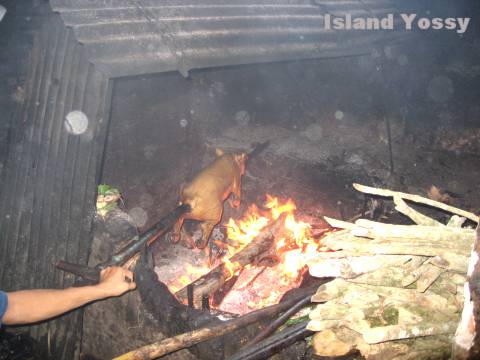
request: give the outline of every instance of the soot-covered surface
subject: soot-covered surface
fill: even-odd
[[[213,146],[248,150],[256,141],[271,140],[271,146],[248,165],[243,187],[245,204],[262,201],[267,192],[284,197],[294,197],[302,209],[312,205],[322,213],[328,208],[331,216],[338,210],[337,204],[344,196],[344,188],[352,181],[344,176],[337,176],[327,163],[339,155],[326,148],[315,124],[332,115],[340,106],[340,96],[334,96],[331,87],[339,86],[349,92],[349,102],[361,103],[368,100],[363,94],[349,90],[351,86],[344,80],[328,85],[322,80],[336,64],[313,62],[236,67],[194,72],[188,80],[174,73],[157,75],[147,78],[121,79],[117,81],[114,93],[111,122],[102,181],[120,187],[127,207],[139,221],[139,225],[148,226],[175,205],[181,184],[191,178],[214,157]],[[340,154],[344,151],[340,146],[336,146]]]

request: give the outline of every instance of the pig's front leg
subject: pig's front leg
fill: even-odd
[[[171,235],[170,240],[172,243],[176,243],[180,240],[181,236],[181,231],[185,217],[183,216],[181,216],[178,220],[173,227],[173,230]]]
[[[229,203],[232,208],[237,208],[240,206],[241,200],[241,182],[239,177],[238,179],[234,179],[234,181],[232,187],[232,197],[233,198],[229,199]]]

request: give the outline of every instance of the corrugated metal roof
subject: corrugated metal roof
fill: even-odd
[[[404,35],[395,31],[328,31],[324,29],[324,14],[344,15],[348,13],[357,16],[383,16],[396,10],[391,1],[386,0],[294,1],[255,0],[239,1],[203,0],[50,0],[53,10],[59,12],[66,26],[72,27],[78,41],[85,45],[89,59],[110,76],[134,75],[177,70],[186,75],[190,69],[220,66],[362,54],[369,53],[379,41],[393,41]]]

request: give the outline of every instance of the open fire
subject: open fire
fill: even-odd
[[[303,277],[306,267],[306,263],[317,251],[322,250],[319,236],[312,235],[312,226],[308,223],[295,219],[296,205],[292,199],[284,200],[267,194],[265,203],[261,209],[253,203],[239,220],[230,219],[223,225],[226,230],[226,237],[223,241],[213,240],[216,246],[223,250],[223,254],[214,266],[223,263],[228,271],[227,281],[236,276],[235,284],[228,292],[220,302],[212,305],[220,310],[238,314],[242,314],[277,303],[285,292],[299,285]],[[267,226],[279,218],[282,214],[286,214],[282,230],[277,233],[272,247],[259,263],[242,266],[238,262],[229,260],[243,249]],[[183,288],[211,270],[206,264],[197,265],[187,264],[184,269],[183,274],[170,281],[166,281],[168,287],[174,293]]]

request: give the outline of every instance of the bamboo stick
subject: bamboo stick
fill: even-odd
[[[358,191],[369,194],[387,197],[391,197],[398,196],[404,199],[441,209],[448,212],[467,218],[479,224],[479,217],[473,213],[436,201],[417,195],[394,191],[386,189],[382,189],[366,186],[354,182],[353,187]]]
[[[423,214],[408,206],[406,202],[399,196],[395,195],[393,199],[396,206],[395,209],[401,213],[408,217],[418,225],[434,226],[438,226],[440,227],[445,225]]]

